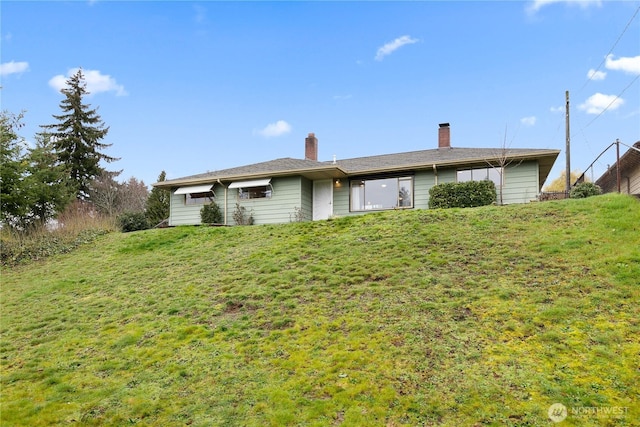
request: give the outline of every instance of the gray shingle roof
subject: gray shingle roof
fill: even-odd
[[[453,148],[434,149],[384,155],[372,156],[342,160],[337,163],[345,168],[350,174],[363,173],[385,169],[430,168],[434,165],[438,166],[455,165],[471,163],[485,163],[500,158],[508,158],[529,157],[538,155],[549,154],[550,150],[528,149],[508,149],[504,150],[500,148]]]
[[[475,166],[499,159],[538,159],[540,164],[540,183],[544,182],[560,150],[535,149],[465,148],[452,147],[363,157],[330,161],[318,161],[289,158],[284,158],[174,179],[154,184],[154,186],[165,187],[203,183],[208,182],[237,180],[264,177],[302,175],[312,179],[321,177],[332,178],[383,172],[430,169],[435,165],[440,167],[466,165]]]
[[[231,179],[235,177],[239,177],[260,174],[267,174],[293,170],[298,170],[313,169],[318,167],[320,162],[315,161],[290,158],[282,158],[274,160],[226,169],[198,174],[176,179],[170,181],[180,181],[194,179]]]

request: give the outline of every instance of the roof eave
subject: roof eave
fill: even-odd
[[[189,178],[177,179],[157,182],[151,185],[156,188],[172,188],[180,186],[222,182],[224,184],[232,181],[257,179],[273,177],[302,176],[312,180],[345,178],[349,175],[342,169],[335,165],[330,165],[314,168],[281,170],[279,171],[268,171],[249,174],[221,175],[212,174],[195,178]]]
[[[617,187],[617,169],[619,166],[621,175],[625,175],[627,171],[632,169],[640,164],[640,141],[638,141],[626,152],[620,157],[619,161],[608,167],[608,168],[595,182],[595,184],[601,187],[605,191],[611,188]]]
[[[515,161],[536,160],[544,160],[544,162],[540,162],[541,170],[541,174],[544,170],[544,178],[546,178],[561,150],[546,150],[537,152],[524,154],[502,156],[498,155],[490,157],[477,157],[452,160],[442,160],[430,162],[423,162],[399,166],[390,166],[378,168],[370,168],[353,171],[348,175],[357,175],[404,171],[432,169],[435,165],[436,168],[445,167],[453,167],[465,165],[497,164],[501,163],[510,164]]]

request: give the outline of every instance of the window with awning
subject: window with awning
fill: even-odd
[[[267,178],[269,179],[250,180],[246,181],[240,181],[232,182],[229,186],[228,188],[232,189],[237,188],[250,188],[255,187],[266,186],[270,185],[271,179],[272,178]]]
[[[233,182],[229,185],[228,189],[238,189],[238,198],[243,199],[270,198],[272,195],[271,177],[267,179],[240,181]]]
[[[204,185],[190,186],[179,187],[173,194],[180,195],[185,195],[185,204],[189,205],[198,204],[204,204],[212,202],[214,197],[214,194],[212,190],[214,185],[212,184],[208,184]]]
[[[190,186],[180,187],[173,193],[177,195],[182,194],[187,194],[202,193],[211,192],[213,187],[213,184],[205,184],[207,185]]]

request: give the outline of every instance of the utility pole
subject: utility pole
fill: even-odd
[[[616,153],[617,161],[616,159],[617,187],[617,192],[620,193],[621,191],[621,181],[620,160],[620,153],[619,146],[620,144],[619,139],[616,139]]]
[[[569,193],[571,188],[571,176],[570,153],[570,119],[569,96],[569,91],[567,90],[565,94],[566,100],[566,116],[565,120],[566,132],[566,145],[565,149],[566,153],[566,158],[565,189],[566,193]]]

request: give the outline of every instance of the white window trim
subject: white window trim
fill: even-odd
[[[349,189],[349,212],[355,212],[380,211],[399,209],[413,209],[415,201],[414,199],[415,195],[415,180],[413,175],[402,175],[401,176],[381,177],[374,177],[359,178],[354,180],[350,180]],[[372,183],[375,181],[383,180],[385,179],[396,179],[398,183],[398,190],[400,187],[400,181],[406,180],[411,182],[411,202],[410,206],[382,207],[377,207],[366,205],[362,205],[358,202],[358,206],[363,206],[363,209],[357,209],[354,205],[353,195],[352,191],[353,187],[353,183],[360,181],[361,182],[360,186],[366,186],[367,181]],[[399,195],[398,197],[398,203],[399,201]]]
[[[496,167],[492,166],[483,167],[463,168],[456,170],[456,182],[482,181],[483,180],[474,179],[473,174],[473,170],[485,170],[489,171],[493,170],[497,174],[498,182],[494,181],[495,180],[490,179],[490,174],[487,172],[489,176],[489,180],[493,182],[497,188],[505,185],[505,178],[504,174],[505,168],[498,166]],[[470,180],[460,181],[458,179],[458,172],[466,172],[470,171],[472,176]]]

